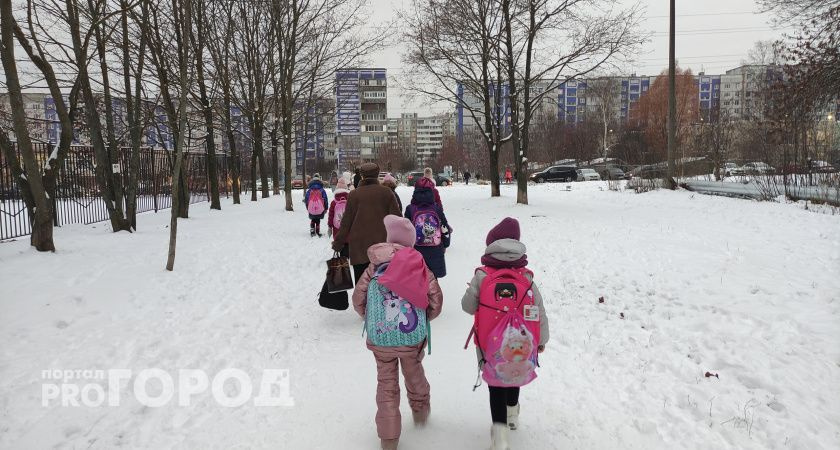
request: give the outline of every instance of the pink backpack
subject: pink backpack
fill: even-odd
[[[307,206],[308,213],[312,215],[319,215],[323,214],[325,210],[325,206],[324,201],[322,195],[322,190],[319,188],[314,188],[310,190],[309,196],[309,200]]]
[[[333,226],[335,230],[340,230],[341,226],[343,215],[346,209],[347,201],[346,197],[341,199],[337,199],[335,200],[333,216]]]
[[[475,314],[473,330],[475,343],[483,354],[482,378],[491,386],[506,387],[518,387],[528,384],[536,377],[537,357],[537,349],[540,337],[540,313],[533,294],[532,283],[526,276],[533,276],[532,272],[525,268],[515,269],[499,269],[481,267],[487,274],[480,287],[479,306]]]

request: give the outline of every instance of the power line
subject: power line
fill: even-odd
[[[699,13],[681,14],[677,14],[676,17],[688,17],[711,16],[718,16],[741,15],[761,15],[761,13],[757,13],[753,11],[733,11],[729,12],[719,12]],[[669,18],[669,15],[659,15],[657,16],[647,16],[643,19],[660,18]]]

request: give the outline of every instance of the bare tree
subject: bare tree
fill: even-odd
[[[102,27],[106,27],[110,16],[116,13],[105,11],[105,1],[95,4],[92,0],[88,0],[88,10],[83,12],[75,0],[65,0],[65,13],[72,43],[73,56],[80,83],[80,92],[85,105],[85,115],[96,162],[95,172],[100,191],[108,213],[113,231],[130,230],[132,225],[125,215],[121,177],[119,173],[119,161],[118,146],[114,135],[112,103],[105,51],[105,42]],[[88,65],[93,56],[88,53],[91,39],[95,40],[97,54],[100,60],[101,80],[104,94],[106,125],[104,133]],[[87,21],[83,22],[87,14]]]
[[[2,1],[0,5],[0,57],[3,65],[9,97],[14,130],[17,141],[17,146],[23,161],[23,168],[17,167],[17,157],[5,129],[0,131],[0,146],[7,158],[11,163],[22,192],[29,192],[25,197],[29,207],[32,228],[31,243],[38,251],[54,251],[51,203],[44,188],[42,175],[35,156],[27,127],[19,77],[15,59],[14,20],[10,1]]]
[[[129,180],[126,189],[126,213],[133,229],[137,230],[137,194],[143,124],[143,112],[142,83],[144,71],[146,43],[142,31],[146,26],[147,16],[138,17],[131,11],[127,0],[120,0],[122,9],[121,18],[121,41],[119,45],[122,51],[122,55],[125,98],[127,113],[126,121],[129,131],[129,144],[131,149],[129,163]],[[136,21],[138,29],[134,35],[129,32],[129,15],[134,18],[132,22]],[[132,58],[133,36],[139,38],[136,60]],[[132,85],[132,69],[133,73],[133,88]]]
[[[232,58],[235,76],[232,93],[235,104],[239,107],[247,121],[253,146],[251,159],[252,201],[257,201],[256,182],[258,169],[261,182],[261,194],[263,198],[269,197],[267,165],[264,156],[264,140],[267,122],[272,111],[270,89],[277,70],[273,55],[277,47],[277,36],[270,16],[271,6],[263,2],[237,2],[233,10],[236,26],[236,37],[231,43],[235,49]]]
[[[232,62],[231,51],[232,43],[235,38],[235,31],[233,15],[233,10],[236,0],[210,2],[207,17],[208,21],[206,25],[208,34],[207,47],[213,63],[214,77],[221,91],[221,101],[216,105],[220,110],[219,114],[229,148],[229,166],[233,204],[240,204],[240,196],[241,190],[239,169],[240,159],[237,147],[235,129],[232,118],[233,98],[233,81],[231,73]]]
[[[587,95],[587,107],[592,116],[596,116],[603,127],[603,137],[602,141],[604,164],[608,157],[610,131],[612,126],[617,125],[616,121],[615,112],[618,105],[616,101],[619,97],[620,93],[620,84],[616,76],[604,76],[591,80],[587,81],[586,89]]]
[[[196,82],[198,90],[198,100],[204,120],[204,127],[206,132],[205,143],[207,162],[207,176],[209,185],[210,203],[210,209],[221,210],[219,191],[214,120],[214,110],[212,101],[208,92],[207,79],[205,75],[205,54],[207,50],[207,41],[208,35],[207,30],[209,21],[208,6],[205,0],[196,0],[192,11],[195,15],[193,22],[195,26],[191,29],[190,40],[194,50],[196,77]]]
[[[439,2],[424,0],[414,0],[411,9],[401,12],[400,16],[405,23],[404,40],[409,47],[402,60],[410,68],[406,87],[434,102],[449,102],[461,109],[470,123],[466,128],[475,129],[473,136],[481,136],[488,156],[487,176],[491,184],[491,196],[500,196],[499,159],[502,144],[508,140],[506,119],[509,105],[503,93],[503,74],[506,70],[501,54],[502,30],[502,12],[496,0],[450,0]]]
[[[190,52],[189,37],[192,26],[191,0],[172,0],[172,18],[175,25],[173,29],[175,36],[178,67],[178,89],[179,93],[177,119],[179,124],[177,130],[175,150],[175,162],[172,172],[174,180],[182,172],[187,122],[187,104],[190,80],[188,66],[191,61]],[[173,191],[170,227],[170,235],[169,248],[166,269],[172,272],[174,265],[176,248],[178,217],[178,203],[184,200],[178,195],[182,183],[173,183]]]
[[[48,55],[61,54],[60,49],[46,50],[46,45],[41,40],[41,36],[50,36],[44,30],[36,13],[38,9],[31,0],[26,3],[26,32],[21,28],[10,14],[8,18],[17,42],[41,74],[54,101],[56,115],[60,126],[59,142],[46,160],[42,173],[42,183],[47,196],[51,193],[55,193],[57,176],[72,143],[74,132],[74,114],[76,107],[79,87],[78,78],[67,80],[60,79],[54,66],[57,62]],[[41,196],[32,192],[33,186],[29,183],[23,167],[20,164],[8,137],[3,133],[0,144],[22,193],[24,202],[28,209],[33,231],[31,238],[32,245],[39,249],[53,250],[52,231],[46,231],[45,227],[52,227],[52,221],[36,220],[34,212],[37,208],[34,199]],[[66,102],[62,92],[62,82],[71,88]],[[41,209],[52,217],[52,202],[47,202],[49,210]]]
[[[284,158],[286,210],[292,212],[293,206],[291,193],[293,138],[294,124],[301,121],[306,125],[311,108],[322,99],[332,95],[335,71],[359,63],[368,51],[379,46],[384,39],[387,28],[365,32],[367,24],[363,8],[366,3],[362,0],[273,0],[270,12],[278,43],[274,59],[278,72],[275,82],[274,93],[280,119]]]

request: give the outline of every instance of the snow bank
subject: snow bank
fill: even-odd
[[[795,206],[664,191],[643,194],[609,192],[603,182],[530,187],[531,206],[515,206],[513,186],[502,186],[503,199],[488,199],[489,186],[458,186],[439,189],[455,234],[447,256],[449,276],[441,280],[445,296],[443,316],[433,323],[434,353],[424,362],[432,387],[432,416],[428,429],[414,430],[405,399],[402,404],[404,429],[401,448],[488,448],[490,423],[486,387],[471,391],[476,376],[474,352],[462,348],[472,321],[460,310],[459,299],[481,255],[486,231],[505,215],[520,218],[531,265],[545,297],[552,333],[537,380],[522,390],[521,429],[511,434],[513,448],[839,448],[840,440],[840,231],[836,217],[807,212]],[[375,367],[361,339],[362,321],[352,313],[320,310],[315,299],[329,252],[327,239],[311,239],[299,192],[295,192],[295,213],[285,213],[281,196],[242,205],[224,204],[221,212],[192,207],[193,218],[181,222],[175,273],[164,272],[168,214],[140,215],[138,233],[111,233],[107,224],[66,226],[56,230],[57,254],[38,254],[23,240],[0,244],[0,340],[0,448],[375,448]],[[196,396],[191,406],[145,407],[126,393],[120,407],[42,407],[42,369],[202,369],[212,374],[229,366],[257,375],[265,368],[289,368],[294,407],[219,406],[210,395]],[[411,191],[399,188],[405,204]]]

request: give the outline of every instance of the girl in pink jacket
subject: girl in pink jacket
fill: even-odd
[[[373,245],[367,251],[371,263],[357,283],[353,293],[353,307],[363,317],[367,316],[368,292],[372,279],[376,278],[378,286],[386,288],[388,299],[396,295],[418,308],[425,308],[426,319],[432,320],[440,314],[443,300],[441,290],[435,277],[425,265],[422,255],[412,248],[416,239],[414,226],[408,219],[390,215],[385,217],[384,222],[387,233],[387,242]],[[383,449],[396,449],[401,431],[401,416],[399,410],[400,394],[398,374],[401,365],[408,398],[416,426],[424,426],[430,412],[430,388],[422,365],[427,339],[414,345],[390,346],[373,345],[369,331],[367,346],[373,353],[377,365],[378,379],[376,399],[377,404],[376,425]],[[400,329],[410,323],[411,310],[406,318],[400,322]],[[414,327],[428,325],[415,323],[418,314],[414,313]],[[388,326],[377,322],[376,326]]]

